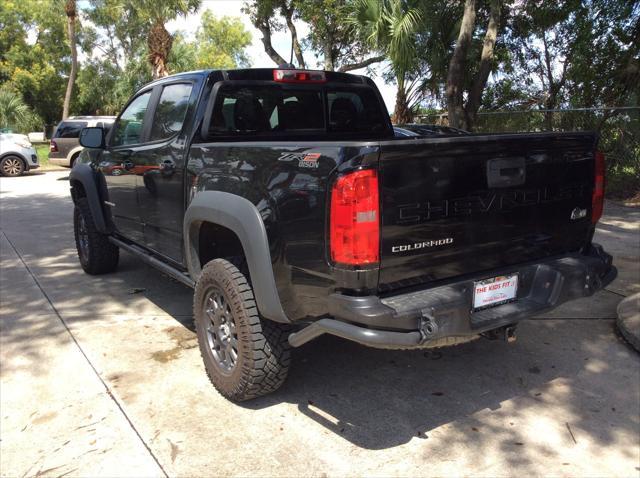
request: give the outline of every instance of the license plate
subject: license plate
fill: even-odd
[[[500,276],[475,282],[474,287],[473,306],[474,310],[482,309],[487,307],[494,306],[515,300],[517,292],[518,280],[518,274],[510,274],[512,275]]]

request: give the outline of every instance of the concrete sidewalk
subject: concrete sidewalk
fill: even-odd
[[[290,378],[279,393],[237,406],[223,399],[208,382],[197,350],[191,314],[192,291],[154,271],[126,253],[116,273],[93,277],[83,274],[76,257],[71,220],[72,207],[64,172],[21,178],[0,178],[0,227],[14,247],[2,238],[0,385],[0,476],[31,475],[107,476],[121,475],[228,476],[640,476],[640,356],[615,334],[615,309],[621,298],[639,286],[636,220],[639,210],[608,204],[597,236],[621,268],[621,277],[596,296],[570,303],[550,314],[519,324],[516,344],[480,340],[449,349],[410,352],[373,350],[327,336],[295,350]]]
[[[617,321],[617,326],[620,332],[623,336],[636,350],[640,352],[640,292],[626,298],[618,305],[617,312],[618,316]]]
[[[1,330],[0,335],[0,399],[2,440],[0,456],[2,476],[66,475],[77,476],[159,476],[165,474],[138,435],[135,429],[67,329],[4,234],[0,231],[0,287],[2,294],[0,309]]]

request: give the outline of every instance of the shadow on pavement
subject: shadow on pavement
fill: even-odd
[[[637,436],[639,427],[637,390],[628,390],[638,384],[638,356],[620,345],[613,332],[613,322],[601,320],[579,321],[524,321],[519,328],[520,339],[515,345],[481,340],[447,349],[423,351],[378,351],[326,336],[294,351],[293,364],[287,383],[278,393],[240,405],[248,410],[260,410],[283,402],[295,404],[303,416],[359,447],[378,450],[402,445],[415,438],[429,440],[433,430],[447,424],[450,443],[439,443],[433,453],[443,460],[453,442],[468,447],[473,455],[480,457],[496,439],[514,465],[526,468],[535,455],[555,453],[552,445],[531,444],[530,437],[550,426],[566,429],[566,443],[588,439],[601,447],[615,443],[621,434]],[[136,315],[157,314],[156,306],[193,333],[191,310],[192,291],[144,265],[141,261],[123,252],[119,272],[98,277],[85,276],[78,263],[73,242],[70,199],[53,195],[37,194],[2,204],[0,226],[6,231],[16,231],[18,223],[29,222],[27,232],[10,238],[44,288],[57,310],[68,320],[87,321],[101,320],[101,315]],[[38,330],[30,327],[29,314],[37,314],[42,304],[30,303],[29,293],[4,282],[3,290],[11,289],[15,295],[3,298],[3,329],[15,329],[10,339],[24,344],[24,353],[38,357]],[[524,414],[539,413],[540,430],[523,429]],[[50,210],[65,211],[64,219],[50,217]],[[561,407],[562,416],[552,414]],[[13,372],[3,367],[2,374]]]

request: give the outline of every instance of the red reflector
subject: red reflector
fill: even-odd
[[[376,170],[360,170],[340,177],[335,183],[331,192],[330,217],[330,249],[332,262],[351,265],[363,265],[379,263],[379,223],[380,219],[379,207],[378,179]]]
[[[294,70],[273,70],[273,81],[285,83],[322,83],[326,82],[325,71]]]
[[[58,150],[56,142],[52,140],[50,143],[50,152],[58,152]]]
[[[595,156],[595,176],[594,187],[592,197],[592,224],[596,224],[601,217],[603,212],[605,185],[605,156],[601,151],[596,151]]]

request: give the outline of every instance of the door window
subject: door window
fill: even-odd
[[[128,106],[117,121],[111,146],[119,146],[123,145],[136,144],[142,142],[143,122],[151,95],[151,90],[134,99]]]
[[[180,132],[185,119],[192,87],[192,84],[172,84],[164,87],[160,99],[156,108],[151,130],[150,141],[165,139],[170,137]]]

